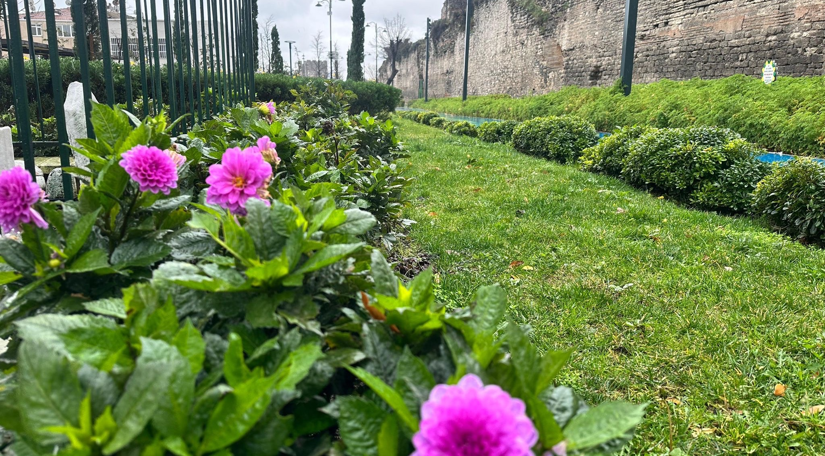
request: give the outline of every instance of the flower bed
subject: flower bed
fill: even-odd
[[[642,418],[644,406],[612,401],[590,409],[569,389],[553,382],[572,352],[538,353],[524,329],[506,319],[506,295],[498,285],[479,288],[468,308],[449,311],[437,299],[431,269],[408,281],[399,280],[377,246],[391,246],[404,222],[399,216],[408,182],[394,160],[404,155],[391,121],[379,122],[368,115],[349,116],[347,95],[331,84],[311,101],[236,109],[173,141],[164,115],[140,122],[117,109],[95,104],[92,117],[97,139],[81,140],[79,151],[92,160],[89,169],[69,169],[87,180],[76,202],[43,202],[20,169],[0,174],[0,212],[4,226],[20,228],[19,239],[0,238],[0,279],[4,285],[0,334],[11,339],[0,378],[0,426],[14,433],[15,454],[91,454],[260,455],[294,454],[405,455],[561,455],[571,451],[605,455],[620,450]]]

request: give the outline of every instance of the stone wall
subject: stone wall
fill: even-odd
[[[777,60],[779,76],[823,75],[825,44],[825,0],[643,0],[639,11],[634,82],[651,82],[662,79],[718,78],[740,73],[760,76],[765,60]],[[625,0],[476,0],[470,47],[469,95],[505,93],[516,96],[552,91],[568,85],[587,86],[611,86],[619,76]],[[460,96],[463,73],[464,36],[464,0],[446,0],[440,20],[434,22],[431,48],[429,93],[431,97]],[[412,44],[399,62],[395,86],[402,89],[406,99],[418,98],[419,80],[424,74],[425,46],[422,40]],[[386,61],[381,68],[386,75]]]

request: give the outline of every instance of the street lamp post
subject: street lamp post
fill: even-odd
[[[375,81],[378,82],[378,56],[379,52],[378,51],[379,47],[378,38],[380,28],[378,24],[374,22],[370,22],[365,25],[365,27],[370,27],[370,25],[373,25],[375,29]]]
[[[297,42],[293,41],[285,41],[289,46],[289,51],[290,71],[290,76],[294,76],[293,72],[292,57],[292,45]]]
[[[330,42],[329,53],[330,69],[329,67],[330,75],[330,79],[333,79],[333,49],[332,26],[332,0],[318,0],[316,7],[322,7],[323,3],[327,3],[329,7],[328,11],[329,21],[329,26]],[[343,2],[347,0],[339,0]]]

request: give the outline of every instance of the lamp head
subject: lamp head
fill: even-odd
[[[322,7],[323,6],[321,2],[320,1],[314,6],[318,7]]]

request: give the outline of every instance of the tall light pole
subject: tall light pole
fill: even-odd
[[[430,50],[430,34],[431,22],[430,18],[427,18],[426,41],[425,73],[424,90],[424,98],[426,103],[428,100],[428,85]]]
[[[379,52],[378,51],[379,47],[378,40],[379,29],[381,28],[376,22],[370,22],[365,25],[365,27],[370,27],[370,25],[374,26],[375,30],[375,81],[378,82],[378,56]]]
[[[323,3],[327,3],[329,7],[328,11],[329,21],[329,26],[330,42],[329,53],[330,69],[329,67],[330,75],[330,79],[333,79],[333,49],[332,26],[332,0],[318,0],[316,7],[322,7]],[[343,2],[347,0],[345,0],[339,0]]]
[[[465,31],[464,73],[462,95],[462,100],[466,102],[467,96],[468,76],[469,53],[471,20],[473,12],[473,4],[472,0],[467,0],[466,20]]]
[[[285,41],[289,46],[289,52],[290,72],[290,76],[294,76],[293,75],[292,54],[292,45],[297,42],[293,41]]]
[[[631,94],[634,59],[638,9],[638,0],[626,0],[623,39],[620,74],[624,95],[627,96]]]

